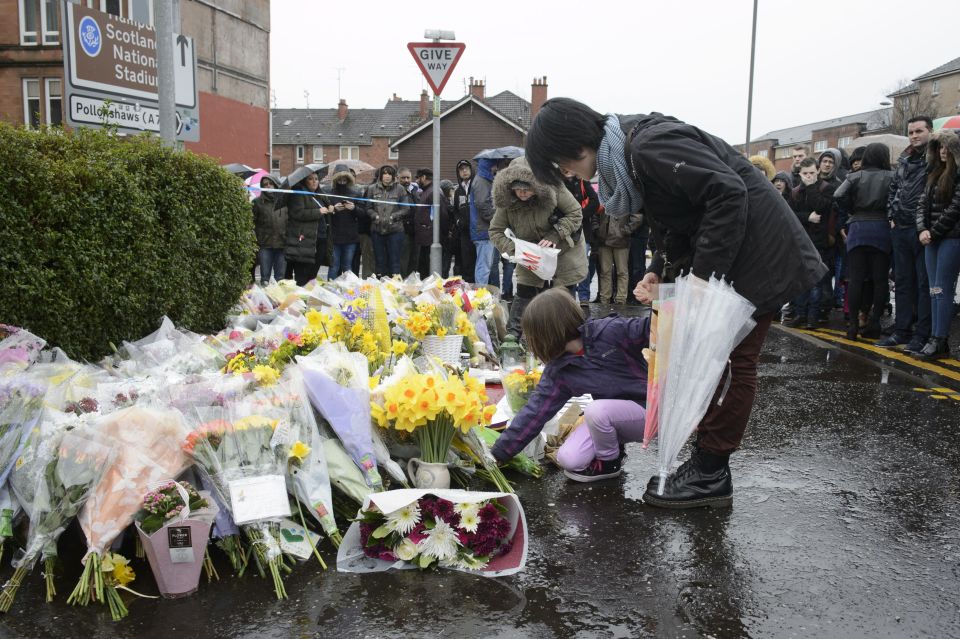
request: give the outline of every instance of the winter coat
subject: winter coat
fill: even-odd
[[[894,172],[872,168],[866,168],[856,172],[849,173],[845,181],[834,193],[834,198],[845,219],[845,228],[854,222],[886,220],[886,202]]]
[[[253,209],[256,239],[259,247],[269,249],[285,249],[287,222],[288,224],[288,210],[279,199],[275,193],[263,193],[252,202]]]
[[[782,194],[788,204],[792,201],[792,191],[794,187],[792,175],[784,171],[780,171],[775,174],[773,182],[779,179],[785,182],[786,186]],[[798,185],[803,183],[798,182]]]
[[[545,366],[539,383],[524,406],[497,440],[491,451],[496,460],[504,461],[513,457],[540,433],[547,421],[553,417],[570,398],[589,393],[596,399],[611,399],[632,400],[644,406],[646,399],[647,364],[641,352],[649,344],[649,318],[626,318],[612,315],[605,318],[587,321],[580,329],[584,347],[584,355],[565,353]]]
[[[819,179],[813,184],[808,186],[803,184],[793,189],[790,204],[798,219],[816,248],[820,251],[822,256],[836,244],[836,216],[833,211],[834,203],[833,197],[835,189],[831,183]],[[810,214],[815,212],[821,216],[820,222],[814,223],[809,221]]]
[[[603,214],[598,195],[590,182],[577,178],[573,178],[564,182],[576,201],[580,202],[582,213],[582,225],[584,237],[588,245],[592,246],[596,243],[595,234],[599,223],[602,219]]]
[[[432,205],[417,207],[413,215],[414,223],[414,244],[419,247],[430,247],[433,243],[433,211],[432,207],[433,201],[434,184],[432,183],[420,193],[420,204]],[[441,196],[439,200],[440,220],[440,241],[444,242],[450,231],[450,205],[446,197]]]
[[[916,222],[918,233],[928,229],[933,241],[948,238],[955,239],[960,237],[960,170],[954,177],[953,193],[940,194],[937,183],[932,184],[926,188],[918,204],[916,215]],[[931,157],[934,152],[939,153],[939,145],[945,145],[954,158],[956,164],[960,167],[960,136],[951,132],[942,132],[934,135],[934,140],[940,144],[930,144],[926,161],[930,167],[940,159]]]
[[[323,205],[321,201],[322,194],[313,195],[291,194],[288,200],[288,220],[286,234],[285,252],[287,260],[295,262],[314,263],[316,256],[318,239],[325,237],[327,232],[327,224],[326,215],[320,212]],[[294,186],[294,190],[306,190],[302,183]]]
[[[703,278],[722,275],[732,282],[735,289],[757,307],[758,314],[776,311],[785,302],[808,290],[827,273],[827,268],[784,198],[748,160],[722,140],[674,118],[655,113],[648,115],[621,116],[621,126],[630,141],[630,158],[635,180],[644,198],[643,211],[652,228],[658,225],[671,244],[689,259],[694,274]],[[662,274],[666,265],[660,245],[648,270]]]
[[[612,248],[626,248],[630,247],[632,235],[643,223],[643,215],[639,213],[633,213],[628,215],[615,218],[605,215],[601,215],[596,234],[596,245]]]
[[[470,212],[469,195],[472,183],[472,178],[464,182],[459,182],[455,190],[452,207],[453,207],[453,219],[454,227],[450,231],[462,237],[468,237],[470,233]]]
[[[379,180],[367,187],[365,195],[367,199],[388,201],[385,203],[376,203],[368,202],[366,208],[371,224],[371,232],[385,235],[404,231],[404,220],[413,214],[413,207],[400,205],[395,203],[413,203],[413,199],[407,189],[397,182],[392,182],[388,188]]]
[[[353,201],[354,209],[350,210],[343,209],[334,211],[329,217],[329,233],[331,242],[338,245],[359,243],[360,221],[367,216],[364,203],[360,201]],[[334,174],[332,183],[323,190],[324,196],[321,201],[326,207],[333,207],[337,204],[348,202],[343,196],[359,198],[363,196],[356,186],[356,181],[352,171],[346,170]],[[348,184],[342,187],[337,183],[342,179],[347,179]],[[325,197],[328,195],[334,195],[342,197]]]
[[[893,179],[890,185],[887,202],[887,209],[888,219],[892,221],[899,227],[911,227],[916,225],[916,211],[919,200],[925,189],[926,172],[927,164],[925,160],[925,147],[920,149],[910,146],[901,155],[898,160]]]
[[[494,177],[493,168],[498,161],[482,159],[478,161],[478,175],[473,178],[468,196],[470,215],[470,237],[473,242],[489,240],[489,226],[494,214],[494,206],[492,198],[492,184]]]
[[[517,238],[535,243],[544,239],[551,240],[559,250],[556,272],[552,280],[554,287],[576,285],[586,277],[588,270],[585,241],[581,232],[582,212],[580,205],[564,186],[550,186],[537,182],[525,158],[521,157],[512,161],[509,166],[499,171],[493,183],[493,201],[496,211],[489,227],[489,238],[501,253],[515,255],[514,243],[504,233],[509,227]],[[520,201],[509,186],[514,180],[521,180],[531,185],[536,195],[526,202]],[[541,288],[545,282],[526,268],[516,268],[518,284]],[[549,220],[555,214],[560,218],[553,223]]]
[[[768,158],[758,155],[754,155],[749,158],[749,161],[759,170],[760,170],[767,179],[772,182],[776,174],[776,170],[773,163]]]

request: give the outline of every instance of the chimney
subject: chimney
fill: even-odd
[[[402,100],[401,96],[400,98],[396,93],[393,93],[391,100],[395,102],[401,102]]]
[[[484,81],[480,80],[475,81],[471,76],[470,81],[470,92],[473,97],[482,101],[485,97],[485,86]]]
[[[419,108],[419,116],[421,120],[427,119],[430,114],[429,100],[429,96],[426,90],[422,90],[420,97]]]
[[[338,118],[341,123],[346,119],[348,111],[348,107],[345,99],[340,99],[338,106]]]
[[[545,101],[547,100],[547,77],[543,76],[542,78],[534,78],[531,88],[531,121],[535,117]]]

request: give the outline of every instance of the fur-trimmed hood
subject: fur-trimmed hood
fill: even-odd
[[[347,178],[348,182],[348,186],[354,186],[356,183],[356,179],[354,173],[344,164],[334,164],[331,179],[332,184],[336,184],[339,179],[343,178]]]
[[[933,134],[927,146],[927,166],[934,166],[939,164],[939,148],[944,145],[953,156],[958,167],[960,167],[960,134],[956,131],[948,129],[945,129]]]
[[[749,157],[749,161],[765,175],[769,181],[773,180],[776,174],[776,170],[772,162],[768,158],[757,155]]]
[[[557,206],[557,197],[556,190],[537,181],[525,158],[520,157],[513,160],[508,167],[502,169],[497,173],[493,182],[493,197],[494,206],[498,209],[509,210],[515,207],[528,207],[533,206],[551,211]],[[518,180],[529,184],[535,193],[535,197],[526,202],[520,201],[513,192],[510,186],[513,182]]]

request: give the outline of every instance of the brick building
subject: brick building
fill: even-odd
[[[345,99],[334,109],[273,109],[273,172],[286,176],[300,165],[311,162],[332,163],[339,159],[357,159],[377,167],[388,163],[413,169],[432,166],[432,102],[425,90],[417,101],[403,100],[395,94],[382,109],[350,109]],[[532,116],[546,99],[547,87],[546,78],[537,78],[531,86],[531,103],[509,91],[503,91],[487,99],[484,82],[471,80],[468,94],[459,100],[441,100],[441,178],[453,179],[456,160],[470,158],[482,149],[510,145],[522,146]]]
[[[269,158],[269,56],[270,10],[269,0],[174,0],[174,31],[194,38],[197,55],[197,85],[200,105],[201,133],[199,143],[186,143],[186,149],[212,156],[222,163],[241,162],[253,165],[266,165]],[[59,3],[48,0],[0,0],[0,12],[5,18],[0,24],[0,119],[27,126],[60,125],[63,121],[63,60]],[[153,0],[81,0],[86,6],[143,24],[153,24]]]
[[[815,156],[828,148],[846,148],[856,138],[890,131],[891,107],[876,110],[840,117],[769,132],[752,140],[750,144],[750,155],[760,155],[772,160],[777,170],[789,170],[792,165],[792,149],[798,145],[807,145]],[[739,151],[744,152],[744,144],[734,145]]]

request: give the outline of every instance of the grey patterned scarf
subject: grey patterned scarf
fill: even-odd
[[[598,185],[599,198],[608,216],[620,217],[637,212],[643,207],[643,198],[634,184],[625,154],[626,137],[616,115],[608,114],[604,128],[605,133],[597,153]]]

